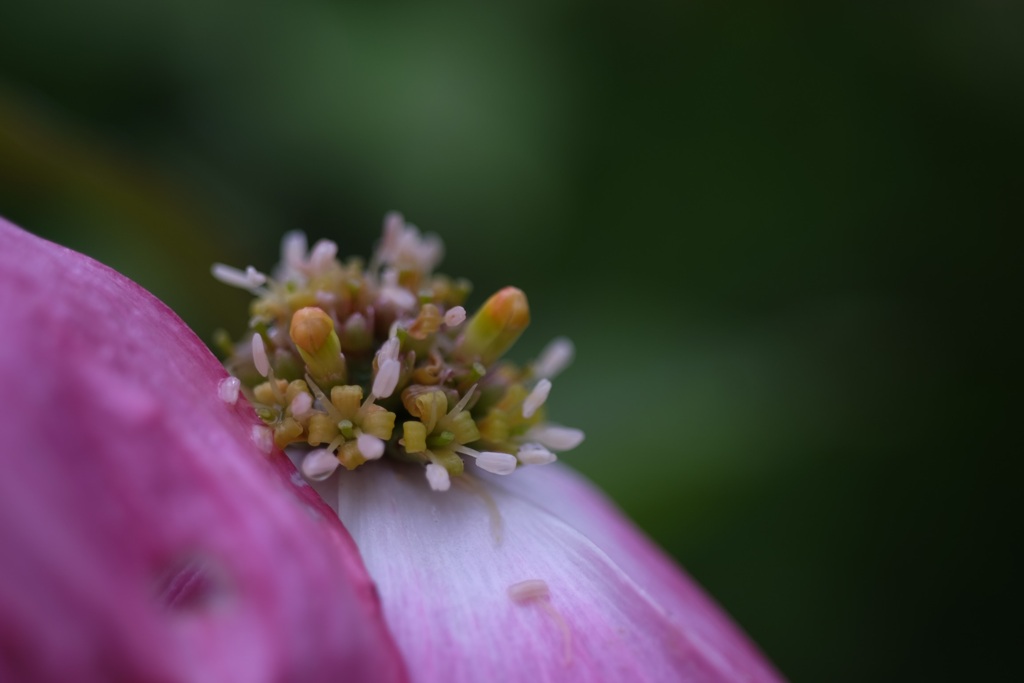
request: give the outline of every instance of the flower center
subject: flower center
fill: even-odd
[[[303,233],[289,232],[282,241],[282,260],[270,277],[250,266],[245,271],[216,263],[211,271],[218,280],[253,293],[249,331],[237,342],[220,330],[216,336],[231,376],[217,388],[222,399],[233,404],[241,391],[267,426],[256,438],[263,449],[303,446],[310,450],[302,462],[302,473],[311,480],[329,478],[340,465],[350,470],[383,456],[424,465],[426,480],[434,490],[448,490],[452,478],[463,474],[465,457],[474,458],[480,468],[499,474],[511,474],[518,466],[550,463],[557,458],[552,451],[569,450],[583,440],[582,431],[546,423],[544,405],[552,387],[551,378],[571,362],[572,344],[565,339],[555,340],[535,362],[522,368],[502,358],[529,324],[529,307],[523,291],[509,286],[494,294],[470,317],[463,306],[472,286],[467,281],[433,273],[444,251],[439,237],[423,234],[394,212],[385,218],[383,237],[367,266],[360,258],[339,259],[336,243],[321,239],[310,250]]]

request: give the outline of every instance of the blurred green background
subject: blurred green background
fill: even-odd
[[[589,434],[585,445],[564,459],[592,477],[728,609],[788,677],[798,681],[1005,680],[1017,672],[1022,631],[1017,618],[1020,465],[1018,384],[1009,381],[1020,351],[1010,322],[1020,314],[1020,249],[1010,246],[1024,219],[1024,12],[1011,2],[901,3],[896,6],[682,2],[361,3],[302,0],[272,5],[231,0],[6,3],[0,11],[0,215],[125,272],[167,302],[208,342],[215,327],[242,330],[247,296],[217,284],[209,276],[210,261],[270,266],[281,234],[292,227],[339,241],[343,253],[368,253],[390,208],[447,240],[446,271],[475,281],[474,302],[512,282],[529,293],[535,321],[517,352],[526,359],[559,333],[577,341],[577,363],[555,384],[551,414]]]

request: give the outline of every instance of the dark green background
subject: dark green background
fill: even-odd
[[[386,210],[395,209],[448,242],[444,270],[473,279],[477,304],[491,290],[515,282],[529,293],[535,321],[517,353],[527,358],[557,333],[576,339],[579,361],[554,386],[552,415],[588,431],[585,445],[564,459],[590,475],[720,600],[788,676],[799,681],[1004,680],[1019,672],[1020,479],[1020,342],[1011,334],[1021,310],[1016,239],[1024,217],[1024,24],[1019,4],[1006,2],[912,3],[895,6],[689,2],[349,3],[303,0],[273,5],[234,0],[157,3],[67,2],[5,3],[0,11],[0,215],[116,267],[167,301],[206,340],[217,325],[241,330],[247,298],[210,280],[210,261],[270,266],[282,231],[294,228],[336,239],[344,254],[368,252]]]

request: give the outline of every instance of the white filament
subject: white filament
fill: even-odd
[[[463,411],[463,410],[469,402],[475,392],[478,385],[474,384],[466,393],[460,401],[448,412],[448,416],[453,416]]]

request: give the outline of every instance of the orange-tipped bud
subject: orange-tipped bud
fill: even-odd
[[[347,376],[347,369],[344,357],[341,352],[340,340],[335,330],[333,321],[327,313],[316,307],[306,307],[294,312],[290,327],[290,336],[304,362],[311,377],[325,390],[345,383]]]
[[[297,310],[292,318],[290,329],[290,336],[292,340],[299,349],[310,354],[316,354],[327,342],[330,335],[335,332],[333,321],[327,313],[318,307],[308,307]]]
[[[502,356],[512,346],[528,325],[530,321],[529,308],[526,296],[520,289],[511,286],[504,288],[490,297],[466,325],[465,330],[458,343],[456,352],[466,360],[478,360],[487,366]]]

